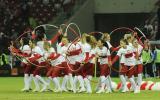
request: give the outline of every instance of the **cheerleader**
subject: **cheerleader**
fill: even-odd
[[[47,61],[50,61],[51,66],[50,71],[53,83],[55,84],[55,87],[54,92],[61,92],[62,91],[61,88],[60,83],[58,78],[61,70],[62,69],[58,67],[63,67],[61,65],[64,61],[65,63],[65,58],[61,55],[55,52],[54,52],[50,54],[47,59],[49,60]]]
[[[24,58],[22,60],[21,64],[24,68],[24,85],[25,83],[24,89],[21,90],[24,91],[28,91],[30,87],[32,78],[33,76],[34,75],[29,73],[31,69],[31,64],[30,64],[25,60],[27,59],[24,59],[26,58],[30,56],[31,50],[31,49],[28,44],[29,44],[29,40],[28,40],[25,38],[22,39],[22,37],[20,41],[21,45],[20,49],[23,54],[23,57],[24,57],[26,57]]]
[[[112,64],[114,64],[118,58],[122,56],[123,54],[125,58],[124,66],[125,64],[126,68],[126,69],[124,70],[128,72],[126,74],[130,81],[134,90],[134,93],[139,93],[137,89],[136,84],[133,77],[132,77],[134,74],[134,68],[136,61],[135,57],[134,56],[134,52],[132,47],[131,46],[127,46],[127,44],[126,40],[122,39],[120,41],[120,45],[121,47],[118,51],[117,55],[113,60]]]
[[[142,56],[143,46],[142,46],[138,43],[137,39],[134,39],[133,42],[134,51],[136,60],[135,73],[135,77],[137,77],[137,88],[140,93],[140,88],[142,81],[142,77],[143,67],[142,62],[143,64]]]
[[[92,93],[91,85],[90,81],[91,81],[94,74],[94,69],[96,61],[95,55],[96,53],[96,44],[97,42],[95,38],[96,37],[90,36],[90,42],[88,42],[91,46],[91,51],[89,52],[89,56],[88,63],[85,63],[87,64],[83,67],[87,70],[83,71],[85,72],[84,75],[85,75],[84,78],[85,83],[87,88],[85,89],[87,89],[87,93]]]
[[[41,81],[43,83],[43,87],[40,92],[42,92],[46,90],[48,85],[48,83],[39,75],[40,73],[39,72],[42,66],[43,68],[45,64],[44,65],[43,57],[43,53],[41,49],[39,48],[41,47],[36,46],[34,42],[32,41],[30,41],[29,44],[31,48],[31,57],[28,58],[28,60],[32,65],[33,63],[33,65],[35,68],[34,73],[33,71],[34,79],[33,77],[36,87],[34,91],[35,92],[39,91],[39,85],[38,81]]]
[[[95,56],[95,50],[96,42],[97,42],[95,38],[92,36],[86,36],[88,35],[85,36],[86,42],[82,44],[81,43],[82,53],[83,56],[81,56],[83,60],[81,60],[81,64],[82,68],[81,73],[82,71],[81,76],[83,76],[86,88],[86,93],[92,93],[91,85],[90,82],[94,73],[95,58],[94,60]]]
[[[52,75],[51,70],[50,63],[47,61],[47,57],[48,58],[50,54],[55,52],[55,50],[52,46],[51,48],[51,44],[47,41],[45,41],[43,46],[44,50],[44,53],[43,58],[45,63],[44,67],[45,65],[44,69],[45,67],[46,71],[47,80],[46,80],[48,84],[50,84],[51,79],[52,81],[51,73]],[[50,87],[49,88],[48,90],[52,91]],[[51,85],[49,85],[49,86],[50,86]]]
[[[67,62],[68,60],[69,66],[70,67],[65,66],[67,67],[63,70],[67,70],[65,72],[69,73],[65,75],[64,78],[63,82],[62,83],[62,87],[63,91],[66,91],[66,87],[65,86],[68,79],[69,81],[71,86],[71,90],[75,93],[76,92],[75,85],[74,83],[72,73],[73,75],[72,68],[73,70],[75,65],[76,59],[76,58],[78,54],[76,54],[76,50],[77,52],[75,44],[73,44],[69,43],[69,39],[68,41],[67,37],[64,36],[62,39],[62,41],[61,41],[63,45],[61,48],[60,53],[62,56],[66,57]]]
[[[76,69],[81,68],[77,71],[79,72],[76,72],[74,80],[74,84],[76,85],[78,80],[80,84],[80,86],[81,87],[78,92],[85,92],[86,90],[84,81],[83,76],[83,70],[85,69],[82,69],[86,66],[84,66],[87,61],[88,63],[89,54],[91,50],[91,47],[89,43],[87,43],[87,36],[89,40],[90,36],[85,33],[83,33],[82,37],[78,43],[77,42],[77,46],[79,46],[80,47],[82,51],[81,54],[76,57],[77,61],[76,59],[76,65],[75,63]],[[91,87],[90,89],[88,88],[87,92],[90,93],[91,93]],[[86,83],[90,88],[89,83],[89,81],[88,83]],[[86,81],[88,80],[86,79],[85,79]]]
[[[115,52],[113,51],[118,51],[120,47],[119,46],[117,47],[113,47],[110,42],[111,38],[110,39],[110,34],[108,33],[103,33],[104,35],[103,39],[104,43],[104,46],[110,50],[110,51]],[[111,85],[112,89],[113,89],[111,82],[112,83],[111,77],[109,75],[109,81]]]
[[[96,58],[98,59],[98,63],[100,67],[100,75],[101,85],[101,89],[96,92],[97,93],[101,93],[105,92],[105,85],[107,85],[107,89],[106,93],[110,93],[112,92],[111,87],[109,80],[110,70],[109,66],[111,66],[111,63],[110,52],[104,45],[102,40],[99,40],[97,44],[96,51]]]
[[[32,77],[33,74],[30,74],[31,66],[31,64],[27,62],[26,58],[29,57],[30,57],[31,49],[28,44],[29,44],[29,40],[26,38],[21,38],[20,41],[20,45],[21,45],[20,49],[17,49],[13,47],[13,43],[10,47],[10,49],[14,51],[14,54],[20,57],[22,57],[21,67],[22,65],[24,69],[24,88],[20,91],[24,91],[28,92],[29,90]]]

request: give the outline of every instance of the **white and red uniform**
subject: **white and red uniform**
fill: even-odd
[[[52,75],[51,74],[50,67],[51,69],[50,64],[51,63],[47,62],[48,57],[53,53],[55,53],[55,50],[52,46],[51,49],[50,47],[48,51],[45,50],[43,55],[44,65],[45,67],[46,65],[45,69],[46,67],[47,72],[46,76],[48,77]]]
[[[93,50],[90,45],[91,44],[86,43],[82,44],[81,42],[80,44],[82,49],[82,53],[78,56],[80,56],[78,60],[79,61],[81,61],[81,63],[84,62],[85,62],[85,63],[82,69],[82,73],[80,73],[84,76],[82,77],[93,76],[94,72],[94,64],[95,62],[93,58],[95,57],[95,52],[96,54],[95,47]]]
[[[75,44],[74,44],[68,43],[70,44],[64,45],[61,49],[61,53],[65,58],[66,56],[66,60],[69,64],[69,68],[68,66],[69,72],[70,73],[74,72],[72,71],[76,69],[77,69],[75,65],[76,65],[77,60],[79,57],[80,52],[81,54],[81,49],[79,45]]]
[[[141,45],[138,45],[138,48],[134,48],[135,55],[136,61],[135,71],[135,75],[137,75],[143,72],[143,62],[141,54],[142,54],[143,48]]]
[[[124,56],[125,61],[124,59],[125,62],[124,63],[125,67],[122,67],[121,71],[124,72],[128,72],[126,73],[129,78],[134,74],[134,67],[136,63],[136,62],[134,54],[134,48],[133,50],[132,46],[126,46],[126,48],[120,48],[118,52],[116,57],[114,59],[112,63],[114,63],[119,57]]]
[[[33,73],[34,77],[36,75],[39,75],[39,71],[42,66],[44,67],[42,63],[43,61],[43,51],[39,48],[41,47],[35,46],[31,51],[31,57],[28,58],[29,61],[35,65],[34,67],[36,68]]]
[[[49,57],[47,58],[51,60],[50,63],[51,63],[51,67],[52,73],[51,71],[52,75],[52,78],[57,77],[61,74],[61,72],[60,74],[61,70],[67,69],[67,64],[65,59],[64,56],[63,56],[60,54],[55,53],[51,53]],[[67,74],[69,73],[67,72],[66,72]]]
[[[43,45],[44,47],[44,43],[45,41],[38,41],[37,43],[37,47],[38,45],[42,51],[45,51]],[[48,42],[51,44],[51,41],[46,41]]]
[[[109,80],[110,76],[110,69],[108,65],[111,61],[110,53],[109,49],[106,48],[108,47],[102,46],[104,47],[99,48],[101,47],[97,47],[96,50],[96,54],[98,57],[98,64],[100,68],[100,83],[99,84],[101,85],[100,89],[95,93],[100,93],[105,92],[105,85],[107,86],[107,91],[106,92],[111,92],[111,88],[110,79]]]
[[[83,72],[85,76],[84,77],[88,75],[93,76],[94,74],[95,58],[94,60],[94,58],[96,54],[96,49],[94,48],[95,49],[91,49],[89,56],[88,63],[86,63],[86,67],[84,68],[85,70],[85,74],[83,70]]]
[[[65,58],[66,56],[69,63],[74,65],[76,61],[75,60],[76,56],[75,58],[76,55],[68,55],[66,54],[72,51],[76,50],[76,48],[75,44],[68,43],[68,44],[63,46],[61,49],[61,53],[59,54],[62,54]]]
[[[25,73],[29,74],[31,69],[31,64],[28,63],[26,59],[29,57],[30,57],[31,51],[31,47],[30,49],[29,45],[25,45],[21,47],[20,48],[21,52],[21,56],[25,57],[23,58],[21,63],[24,68],[24,73]]]
[[[106,76],[110,75],[110,69],[108,65],[108,62],[111,61],[110,56],[110,52],[107,48],[103,46],[102,48],[97,47],[96,50],[96,54],[99,56],[98,61],[98,62],[100,66],[100,76]]]
[[[56,44],[57,49],[57,53],[61,53],[62,52],[61,49],[64,45],[62,42]]]

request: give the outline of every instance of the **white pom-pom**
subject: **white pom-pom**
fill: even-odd
[[[112,85],[112,87],[115,91],[117,88],[117,83],[113,82],[111,83]]]

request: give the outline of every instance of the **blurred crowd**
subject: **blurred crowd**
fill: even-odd
[[[53,20],[56,15],[62,11],[69,13],[71,8],[74,6],[74,0],[0,0],[0,32],[3,32],[8,35],[11,36],[14,34],[18,33],[22,33],[25,29],[29,27],[33,28],[38,25],[41,24],[48,23],[46,22]]]
[[[66,14],[66,16],[70,15],[70,13],[75,4],[75,0],[0,0],[0,39],[1,43],[0,44],[4,44],[0,47],[1,48],[0,53],[4,52],[8,54],[9,53],[5,51],[7,51],[8,43],[10,40],[14,40],[21,34],[25,31],[31,30],[37,26],[38,25],[44,24],[49,22],[50,21],[54,20],[54,19],[58,14],[62,12]]]

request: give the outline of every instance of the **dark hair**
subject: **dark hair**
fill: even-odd
[[[63,37],[62,33],[61,35],[58,36],[58,43],[60,43]]]
[[[43,33],[39,33],[41,34],[37,34],[37,36],[36,40],[39,41],[41,41],[44,37],[45,39],[45,34]]]
[[[25,38],[22,38],[23,42],[23,45],[28,45],[29,44],[29,40],[31,39],[27,38],[23,37]]]
[[[39,27],[35,29],[35,33],[38,34],[45,34],[45,30],[43,26],[39,26]]]
[[[91,40],[90,36],[86,36],[86,41],[88,44]]]
[[[37,36],[36,40],[39,41],[41,41],[44,37],[45,39],[45,30],[43,26],[39,26],[39,27],[35,29],[35,33]]]

